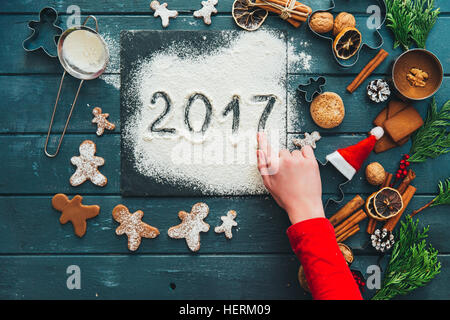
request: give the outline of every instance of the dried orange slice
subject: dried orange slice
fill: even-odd
[[[248,31],[254,31],[258,29],[264,22],[268,15],[268,11],[267,11],[256,6],[249,0],[235,0],[233,4],[232,11],[232,15],[237,25],[244,29]]]
[[[362,38],[361,34],[357,28],[351,27],[347,27],[342,30],[336,37],[333,43],[333,49],[335,53],[337,58],[344,59],[344,60],[348,59],[357,53],[360,47],[362,42]]]

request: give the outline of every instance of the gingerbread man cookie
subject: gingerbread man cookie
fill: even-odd
[[[212,24],[211,23],[211,15],[217,13],[217,9],[215,7],[216,4],[217,6],[218,0],[208,0],[206,1],[202,1],[201,3],[203,8],[193,12],[194,17],[199,18],[203,18],[204,23],[208,25]]]
[[[208,232],[210,227],[207,223],[203,221],[207,216],[209,212],[209,208],[207,204],[203,203],[197,203],[192,207],[191,214],[184,211],[180,211],[178,215],[182,223],[173,227],[169,228],[168,233],[169,237],[176,239],[180,239],[185,238],[187,244],[190,250],[194,252],[198,251],[200,248],[200,232]]]
[[[107,178],[99,172],[98,167],[104,165],[104,158],[95,156],[96,151],[96,147],[95,143],[89,140],[84,140],[81,144],[79,148],[80,156],[75,156],[71,158],[71,163],[77,167],[75,173],[71,176],[70,181],[71,186],[77,186],[83,184],[86,180],[90,180],[94,184],[98,186],[105,186],[107,183]]]
[[[167,3],[160,4],[158,1],[152,1],[150,4],[150,8],[155,11],[154,12],[154,17],[160,17],[162,22],[162,25],[165,29],[169,24],[169,19],[172,18],[176,18],[178,15],[178,11],[174,10],[171,10],[167,9]]]
[[[102,109],[98,107],[95,107],[92,112],[94,116],[93,120],[92,118],[92,123],[96,123],[97,125],[97,130],[96,132],[97,136],[101,136],[104,132],[105,129],[109,130],[113,130],[115,129],[115,125],[107,120],[110,114],[106,113],[102,113]]]
[[[305,138],[303,139],[293,139],[292,141],[294,145],[300,148],[304,147],[304,146],[308,145],[315,149],[316,147],[316,142],[320,140],[321,138],[319,132],[315,131],[314,130],[311,134],[307,133],[304,134]]]
[[[218,226],[214,229],[216,233],[225,233],[225,237],[228,239],[232,239],[232,228],[237,226],[237,222],[233,219],[235,219],[237,215],[236,211],[232,210],[231,210],[229,211],[228,211],[227,215],[221,217],[222,223],[222,225]]]
[[[60,221],[61,224],[65,224],[70,221],[73,226],[75,234],[79,237],[83,237],[86,232],[87,225],[86,220],[97,216],[100,211],[100,207],[97,205],[82,205],[82,196],[78,195],[74,196],[72,200],[69,200],[65,194],[56,194],[52,199],[52,206],[57,210],[61,212]]]
[[[142,237],[147,238],[156,238],[160,233],[158,229],[147,224],[141,221],[144,214],[143,211],[139,210],[132,214],[131,214],[126,206],[119,204],[114,208],[112,214],[114,219],[121,224],[117,227],[116,232],[117,235],[121,235],[126,234],[128,238],[128,246],[129,250],[134,251],[138,249],[140,245]]]

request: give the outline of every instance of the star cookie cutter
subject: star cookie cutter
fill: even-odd
[[[297,89],[300,94],[304,94],[304,98],[307,102],[311,103],[315,95],[320,94],[323,92],[323,87],[324,87],[326,83],[326,79],[324,77],[320,76],[317,78],[310,77],[308,82],[304,84],[300,84]]]
[[[334,37],[331,33],[321,34],[316,32],[311,28],[310,24],[310,20],[313,15],[317,12],[329,12],[336,8],[336,2],[340,3],[345,2],[347,3],[347,7],[353,4],[348,0],[331,0],[331,6],[327,9],[315,10],[308,18],[308,26],[311,31],[316,35],[321,38],[329,40],[332,53],[335,60],[338,65],[344,68],[349,68],[353,66],[357,63],[359,59],[360,53],[363,47],[366,47],[372,50],[376,50],[383,46],[384,40],[380,32],[381,27],[384,25],[386,18],[386,5],[384,0],[376,0],[376,3],[378,3],[378,7],[380,10],[380,22],[378,26],[371,29],[366,22],[364,23],[357,24],[356,28],[361,32],[362,36],[362,42],[357,52],[354,56],[347,60],[340,59],[337,57],[333,48]],[[371,45],[367,43],[367,36],[371,33],[373,33],[372,39],[377,37],[378,41],[372,40],[376,45]],[[346,7],[341,5],[338,7]],[[372,6],[370,6],[366,9],[368,9]],[[369,15],[373,15],[368,13],[367,13]]]
[[[28,22],[28,28],[32,30],[31,35],[23,41],[22,45],[24,50],[28,52],[32,52],[41,49],[50,57],[54,58],[57,57],[57,40],[64,30],[57,25],[58,17],[58,13],[53,7],[44,7],[39,13],[39,21],[32,20]]]

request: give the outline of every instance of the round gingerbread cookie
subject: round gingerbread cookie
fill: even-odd
[[[311,16],[309,24],[312,30],[318,33],[325,33],[329,32],[333,30],[334,24],[334,18],[332,14],[328,12],[316,12]]]
[[[317,96],[312,102],[310,107],[310,111],[312,118],[317,125],[323,128],[328,129],[336,127],[341,124],[343,120],[345,115],[345,111],[344,104],[341,98],[338,94],[331,92],[326,92]]]

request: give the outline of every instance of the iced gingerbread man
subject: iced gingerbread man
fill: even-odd
[[[218,226],[214,229],[216,233],[225,233],[225,237],[228,239],[232,239],[232,228],[237,226],[238,225],[236,221],[233,219],[235,219],[237,215],[236,211],[232,210],[229,210],[226,216],[222,216],[221,219],[222,221],[222,225]]]
[[[193,13],[194,17],[199,18],[203,18],[204,23],[208,25],[212,24],[211,23],[211,15],[217,13],[217,9],[214,6],[218,4],[218,0],[209,0],[205,1],[202,1],[201,3],[203,7]]]
[[[194,252],[198,251],[200,248],[200,232],[208,232],[210,227],[207,223],[203,221],[207,216],[209,212],[209,207],[204,203],[197,203],[192,207],[191,214],[184,211],[180,211],[178,215],[182,223],[173,227],[169,228],[168,233],[169,237],[176,239],[180,239],[185,238],[187,244],[190,250]]]
[[[80,156],[75,156],[71,158],[71,163],[77,167],[75,173],[71,176],[70,181],[71,186],[77,186],[83,184],[86,180],[90,180],[94,184],[98,186],[105,186],[107,183],[107,178],[99,172],[98,167],[104,165],[104,158],[95,156],[96,151],[96,147],[95,143],[89,140],[84,140],[81,144],[79,148]]]
[[[98,137],[99,136],[103,135],[105,129],[109,130],[113,130],[115,129],[115,125],[107,120],[108,116],[109,118],[109,113],[102,113],[102,109],[98,107],[95,107],[92,112],[94,116],[93,120],[92,118],[92,123],[97,124],[97,129],[96,133]]]
[[[150,4],[150,8],[155,11],[154,12],[154,17],[160,17],[162,22],[162,25],[165,29],[169,24],[169,19],[172,18],[176,18],[178,15],[178,11],[174,10],[171,10],[167,9],[167,3],[160,4],[158,1],[152,1]]]

